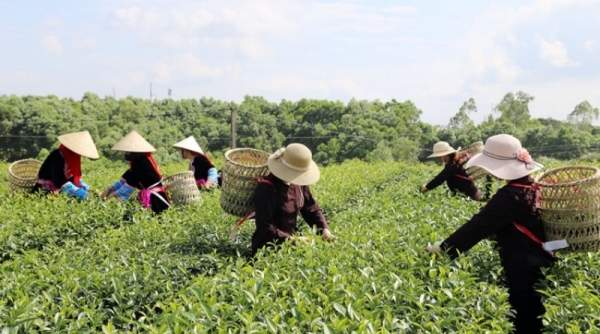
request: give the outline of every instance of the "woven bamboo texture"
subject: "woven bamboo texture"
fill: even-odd
[[[457,151],[457,157],[459,157],[459,164],[463,165],[473,156],[483,152],[484,144],[481,140],[471,144]],[[487,175],[489,173],[484,169],[477,166],[473,166],[465,170],[468,176],[469,175],[474,181],[479,179]]]
[[[560,250],[564,252],[585,252],[600,249],[600,169],[590,166],[566,166],[549,170],[541,175],[537,179],[541,189],[540,211],[543,221],[547,241],[562,239],[566,239],[569,244],[568,248]]]
[[[196,184],[193,172],[191,171],[184,172],[178,173],[169,176],[163,179],[163,184],[173,205],[178,206],[182,206],[192,204],[194,203],[201,204],[202,200],[200,192]]]
[[[43,162],[33,159],[25,159],[16,161],[11,164],[8,169],[9,179],[9,191],[22,191],[29,192],[32,190],[38,179],[38,173],[41,166]]]
[[[267,163],[270,154],[264,151],[248,148],[231,149],[225,153],[225,164],[222,170],[222,189],[220,201],[220,205],[225,212],[240,217],[244,216],[254,209],[254,203],[253,198],[257,183],[254,177],[262,177],[269,174]]]
[[[456,154],[456,155],[459,159],[459,163],[464,165],[470,158],[471,157],[482,152],[483,150],[484,145],[482,141],[478,141],[458,150]]]

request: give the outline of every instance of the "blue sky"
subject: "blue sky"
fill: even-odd
[[[149,98],[151,82],[156,99],[166,98],[169,87],[174,99],[207,97],[238,102],[246,95],[262,96],[273,102],[306,98],[348,101],[352,98],[371,100],[411,100],[423,111],[422,120],[434,124],[446,124],[464,102],[473,96],[478,106],[475,121],[483,120],[507,92],[523,91],[536,97],[530,104],[531,116],[563,119],[582,101],[587,100],[595,107],[600,107],[600,0],[490,1],[301,1],[297,0],[195,1],[190,0],[0,1],[0,94],[35,95],[51,94],[78,99],[88,90],[102,96],[115,94],[118,99],[129,95]]]

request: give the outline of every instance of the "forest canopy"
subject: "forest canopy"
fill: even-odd
[[[246,96],[240,104],[207,98],[174,100],[170,99],[153,100],[130,97],[118,99],[109,96],[102,98],[93,93],[85,93],[81,100],[52,96],[32,96],[0,95],[0,160],[11,161],[26,158],[44,157],[49,150],[58,147],[57,136],[69,132],[88,130],[94,139],[101,155],[109,159],[119,159],[120,153],[110,150],[112,146],[127,133],[135,129],[157,148],[156,157],[161,163],[180,159],[177,151],[171,148],[172,144],[192,134],[204,150],[218,156],[232,147],[231,116],[235,111],[236,147],[251,147],[271,152],[292,142],[304,143],[313,151],[315,161],[323,165],[339,163],[352,159],[368,161],[415,161],[427,156],[433,144],[440,140],[448,141],[454,147],[464,146],[499,133],[507,133],[519,138],[532,155],[566,159],[580,158],[595,159],[598,154],[589,152],[600,146],[600,128],[592,125],[599,115],[598,109],[585,100],[564,113],[566,121],[531,118],[528,105],[535,97],[520,91],[516,93],[507,93],[479,125],[470,118],[478,111],[476,101],[472,98],[465,102],[448,121],[447,125],[432,125],[419,120],[422,112],[413,102],[351,100],[347,104],[337,101],[305,99],[275,103],[258,96]]]

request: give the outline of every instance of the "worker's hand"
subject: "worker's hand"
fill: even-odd
[[[100,198],[104,199],[108,199],[108,198],[112,189],[113,190],[115,189],[111,186],[109,186],[100,194]]]
[[[421,193],[422,191],[423,193],[428,191],[427,187],[425,186],[427,185],[423,185],[421,189]]]
[[[302,244],[306,244],[310,243],[310,239],[308,237],[302,236],[291,236],[289,239],[292,245]]]
[[[440,243],[438,242],[433,245],[429,244],[424,249],[430,253],[435,254],[441,252],[441,248],[439,246]]]
[[[324,241],[331,242],[333,241],[334,237],[331,233],[330,230],[326,228],[322,230],[322,238]]]

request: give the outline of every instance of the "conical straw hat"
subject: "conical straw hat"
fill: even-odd
[[[130,152],[144,153],[153,152],[157,150],[149,143],[138,133],[134,130],[128,134],[113,146],[111,149],[117,151]]]
[[[99,155],[97,149],[89,132],[87,131],[82,131],[80,132],[70,133],[58,136],[58,141],[70,150],[82,156],[87,157],[91,159],[98,159]]]
[[[185,149],[194,152],[202,154],[204,154],[203,150],[201,148],[193,136],[191,136],[173,145],[171,145],[175,148]]]

